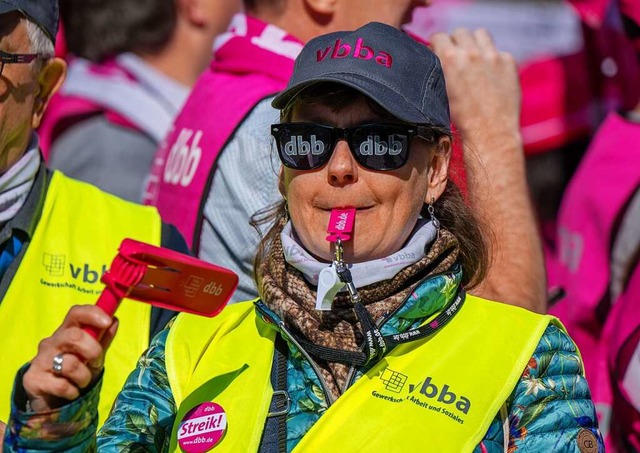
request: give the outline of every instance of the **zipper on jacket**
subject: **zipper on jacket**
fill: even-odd
[[[342,394],[344,394],[353,384],[353,380],[356,372],[356,368],[355,366],[351,366],[348,372],[347,377],[344,388],[342,390]],[[363,349],[363,347],[361,347],[361,352]]]

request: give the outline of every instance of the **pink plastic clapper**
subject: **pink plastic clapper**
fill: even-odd
[[[129,239],[124,239],[121,244],[109,270],[103,274],[101,281],[106,285],[96,304],[112,317],[124,297],[170,310],[192,313],[209,317],[217,315],[225,306],[238,285],[238,276],[229,270],[174,251]],[[84,329],[97,339],[102,334],[100,330],[88,326]]]

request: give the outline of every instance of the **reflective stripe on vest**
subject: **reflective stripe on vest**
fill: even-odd
[[[55,171],[48,187],[42,214],[30,243],[0,307],[0,351],[4,351],[0,371],[0,420],[7,420],[10,409],[10,397],[15,375],[19,368],[34,357],[40,340],[51,335],[61,324],[69,309],[74,305],[95,303],[103,287],[99,280],[103,271],[110,265],[122,239],[128,237],[158,245],[161,238],[161,222],[156,209],[130,203],[103,192],[91,185],[70,179]],[[135,367],[136,361],[149,344],[150,305],[124,300],[118,311],[119,328],[106,359],[105,372],[100,402],[100,424],[106,419],[112,403],[128,375]]]
[[[374,447],[380,451],[411,451],[428,447],[430,452],[471,452],[483,439],[492,421],[517,384],[549,322],[560,324],[554,317],[540,315],[515,307],[468,296],[468,300],[451,322],[433,337],[404,344],[396,348],[361,378],[337,400],[307,433],[294,451],[324,451],[357,452]],[[228,430],[215,451],[257,451],[273,391],[270,380],[275,330],[264,323],[255,313],[250,302],[231,305],[217,318],[207,320],[181,315],[173,326],[166,345],[167,372],[178,411],[172,434],[170,451],[175,451],[179,423],[187,412],[202,402],[213,401],[226,410]]]

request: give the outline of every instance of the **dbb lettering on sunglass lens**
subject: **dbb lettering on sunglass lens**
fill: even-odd
[[[360,144],[359,149],[360,154],[365,155],[372,155],[381,156],[386,154],[393,155],[397,155],[401,153],[403,149],[401,142],[390,136],[384,142],[379,135],[368,136],[368,138]],[[291,156],[297,156],[295,155],[305,156],[310,153],[313,155],[321,155],[325,150],[325,145],[322,140],[318,140],[316,135],[311,135],[308,142],[302,135],[292,136],[290,141],[284,145],[284,151],[286,155]]]
[[[367,124],[345,128],[340,128],[322,124],[302,123],[284,123],[272,125],[271,131],[275,141],[281,161],[287,167],[300,170],[309,170],[321,167],[328,162],[338,142],[342,140],[346,141],[351,152],[356,161],[363,167],[378,171],[394,170],[403,166],[407,161],[411,140],[416,136],[425,137],[428,141],[433,142],[432,135],[426,126],[404,124],[386,123]]]
[[[284,151],[286,155],[291,156],[302,155],[300,156],[308,155],[310,152],[314,155],[321,155],[325,149],[325,145],[322,140],[317,140],[315,135],[311,135],[309,141],[304,140],[302,135],[292,136],[290,141],[284,145]]]
[[[401,153],[403,149],[402,142],[398,140],[395,140],[393,135],[389,135],[385,142],[377,135],[367,137],[367,140],[361,143],[359,149],[361,155],[374,155],[381,156],[386,154],[393,155],[397,155]]]

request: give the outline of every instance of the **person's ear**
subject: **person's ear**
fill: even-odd
[[[60,87],[66,78],[67,68],[65,61],[59,58],[51,58],[44,63],[37,76],[38,89],[35,98],[32,116],[32,126],[35,130],[39,126],[46,108],[50,100]]]
[[[178,13],[178,15],[186,19],[190,23],[198,27],[206,26],[209,20],[210,14],[207,14],[207,5],[205,1],[201,0],[179,0],[176,2]]]
[[[437,200],[443,193],[447,185],[449,165],[452,151],[452,146],[451,139],[446,136],[442,136],[430,152],[430,158],[428,174],[428,188],[425,203],[430,203],[433,199]]]
[[[306,5],[309,9],[317,14],[326,16],[334,14],[337,8],[338,0],[304,0]]]

